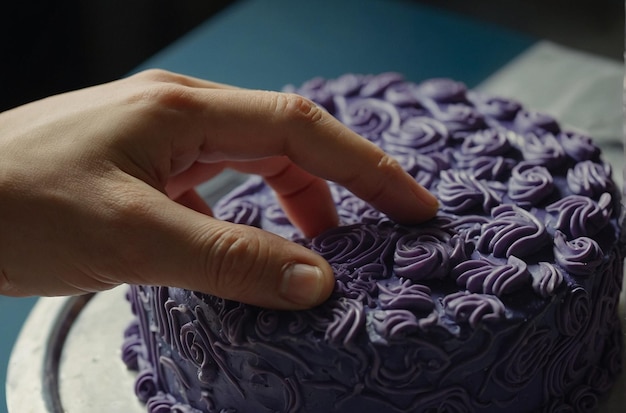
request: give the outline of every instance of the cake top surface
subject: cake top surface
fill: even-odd
[[[374,76],[349,74],[336,79],[314,79],[299,87],[286,88],[313,100],[355,131],[393,155],[410,175],[439,198],[441,206],[436,218],[419,226],[400,226],[340,186],[329,182],[342,224],[312,239],[305,239],[287,220],[274,195],[260,178],[253,177],[219,202],[214,211],[217,218],[263,228],[309,247],[328,260],[336,274],[336,287],[329,301],[313,310],[289,313],[256,308],[207,296],[221,307],[225,334],[238,335],[236,325],[229,331],[228,314],[249,312],[255,334],[289,337],[294,334],[315,334],[327,342],[349,343],[359,336],[367,336],[371,342],[386,344],[419,335],[441,335],[460,338],[487,326],[493,330],[504,329],[542,311],[562,290],[575,288],[600,273],[618,238],[619,195],[611,176],[611,167],[600,158],[600,151],[588,135],[562,127],[552,116],[524,108],[518,101],[468,91],[463,84],[449,79],[432,79],[416,85],[393,72]]]

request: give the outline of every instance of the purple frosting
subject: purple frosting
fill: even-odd
[[[546,211],[554,214],[558,214],[555,221],[549,221],[549,225],[553,225],[558,230],[572,237],[591,236],[601,231],[609,222],[612,212],[612,200],[610,194],[604,193],[597,202],[585,196],[575,195],[570,195],[546,207]]]
[[[509,204],[505,204],[494,208],[492,212],[493,221],[482,226],[482,231],[477,243],[477,249],[484,253],[491,253],[496,257],[508,257],[512,256],[525,257],[540,251],[549,241],[549,237],[542,222],[532,214],[520,208]]]
[[[435,79],[416,84],[393,72],[374,76],[350,74],[334,79],[317,78],[286,90],[306,96],[341,121],[394,156],[405,171],[439,198],[442,208],[430,222],[409,226],[396,223],[339,185],[329,182],[341,225],[308,240],[289,221],[274,194],[260,178],[251,178],[212,207],[217,218],[262,228],[313,250],[328,261],[335,274],[335,287],[328,301],[306,312],[265,309],[182,289],[156,286],[131,286],[129,297],[136,319],[126,331],[121,357],[130,368],[138,370],[135,391],[150,413],[302,413],[429,413],[433,412],[522,413],[592,412],[601,396],[611,389],[621,365],[622,339],[617,311],[624,261],[618,222],[620,204],[610,169],[589,136],[564,129],[549,115],[529,110],[514,100],[467,91],[464,84],[448,79]]]
[[[448,134],[446,127],[441,123],[431,118],[425,117],[412,117],[403,122],[398,131],[391,130],[382,134],[383,140],[382,147],[393,153],[393,148],[399,146],[411,151],[415,151],[426,154],[440,151],[446,146]]]
[[[519,205],[526,206],[536,205],[547,197],[552,194],[554,187],[553,177],[549,171],[544,167],[525,162],[521,162],[513,168],[511,178],[509,182],[509,188],[508,193],[510,198]]]
[[[572,169],[568,170],[567,177],[567,182],[570,189],[573,193],[593,198],[597,198],[604,193],[610,193],[614,191],[614,185],[611,179],[611,169],[609,164],[601,164],[590,161],[583,161],[575,165]]]

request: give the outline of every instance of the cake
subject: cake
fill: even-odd
[[[135,391],[150,413],[175,412],[248,413],[285,412],[433,413],[482,412],[594,412],[621,370],[622,335],[617,310],[622,281],[623,254],[619,228],[620,198],[609,167],[588,135],[564,127],[550,115],[526,109],[516,101],[468,90],[464,84],[448,79],[432,79],[416,84],[393,72],[376,75],[348,74],[336,79],[317,78],[285,90],[307,96],[352,129],[393,155],[410,175],[440,199],[440,210],[434,220],[415,226],[398,225],[341,187],[329,182],[341,221],[340,226],[307,240],[289,222],[270,189],[258,177],[252,177],[221,200],[213,210],[219,219],[260,227],[307,246],[328,260],[335,272],[336,284],[331,297],[315,309],[293,312],[264,309],[187,290],[157,286],[132,286],[128,294],[136,319],[126,331],[122,354],[127,366],[138,371]]]

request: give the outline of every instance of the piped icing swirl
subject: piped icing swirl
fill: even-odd
[[[483,259],[479,260],[469,260],[461,263],[452,269],[451,275],[456,279],[458,285],[463,287],[469,291],[475,293],[492,294],[499,297],[513,292],[528,284],[531,277],[525,262],[514,256],[509,256],[508,260],[506,264],[500,264]]]
[[[482,180],[464,171],[452,170],[441,171],[439,184],[437,188],[437,194],[442,204],[442,209],[457,213],[463,213],[474,209],[477,207],[481,208],[483,212],[488,212],[494,207],[500,204],[502,200],[502,195],[506,190],[505,186],[502,182]]]
[[[602,230],[609,222],[612,212],[612,199],[610,194],[604,193],[597,202],[585,196],[575,195],[570,195],[546,207],[546,211],[557,215],[555,220],[549,219],[547,224],[553,227],[571,237],[592,236]]]
[[[540,135],[530,134],[526,135],[524,144],[521,149],[525,161],[532,164],[544,166],[549,169],[553,169],[559,167],[565,160],[565,151],[556,138],[550,134]]]
[[[401,151],[405,153],[413,151],[424,154],[440,151],[446,146],[448,136],[448,132],[445,126],[437,120],[426,117],[412,117],[403,121],[398,131],[390,130],[392,131],[382,133],[383,142],[381,143],[381,147],[386,150],[393,153],[396,146],[402,147]]]
[[[496,206],[492,211],[493,221],[482,226],[482,231],[477,243],[477,250],[486,253],[491,253],[496,257],[526,257],[539,251],[547,245],[550,239],[543,223],[528,211],[509,204]]]
[[[567,182],[570,189],[574,194],[582,195],[595,199],[604,193],[611,193],[615,190],[614,185],[611,179],[611,169],[609,164],[601,164],[586,160],[578,163],[572,168],[567,171]]]
[[[394,270],[395,274],[401,277],[417,281],[422,280],[442,278],[446,276],[448,272],[448,266],[450,259],[451,247],[435,236],[430,234],[418,234],[405,235],[399,238],[396,244],[394,256]]]
[[[497,296],[489,294],[472,293],[468,291],[462,291],[448,295],[442,301],[446,313],[459,323],[467,323],[473,328],[477,328],[480,322],[497,322],[505,317],[505,306]]]
[[[511,178],[509,182],[508,196],[517,204],[523,206],[531,206],[536,205],[553,193],[554,187],[553,177],[547,168],[529,163],[525,162],[521,162],[513,168]]]
[[[475,92],[474,92],[469,95],[469,98],[478,110],[485,115],[498,121],[509,121],[513,120],[518,112],[522,109],[522,105],[517,101],[501,97],[487,95]]]
[[[569,156],[577,162],[588,160],[596,160],[600,153],[600,149],[594,144],[592,138],[587,135],[569,130],[567,131],[561,131],[557,136],[557,138],[567,154]]]
[[[604,254],[595,240],[584,236],[568,241],[563,233],[556,231],[554,241],[554,250],[556,262],[570,273],[579,276],[590,276],[595,274],[596,270],[601,266]]]
[[[379,142],[381,133],[387,131],[392,132],[399,131],[401,120],[398,111],[395,106],[387,102],[372,98],[367,98],[354,101],[350,101],[340,96],[335,98],[336,115],[340,121],[352,129],[356,132],[374,142]]]

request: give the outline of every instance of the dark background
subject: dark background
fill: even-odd
[[[33,0],[9,1],[0,10],[0,111],[52,94],[116,79],[126,74],[147,58],[235,1],[227,0]],[[442,7],[480,19],[501,24],[518,31],[611,58],[621,60],[623,55],[624,25],[624,1],[617,0],[387,0],[392,1],[415,1],[437,7]],[[267,0],[269,8],[272,0]]]

